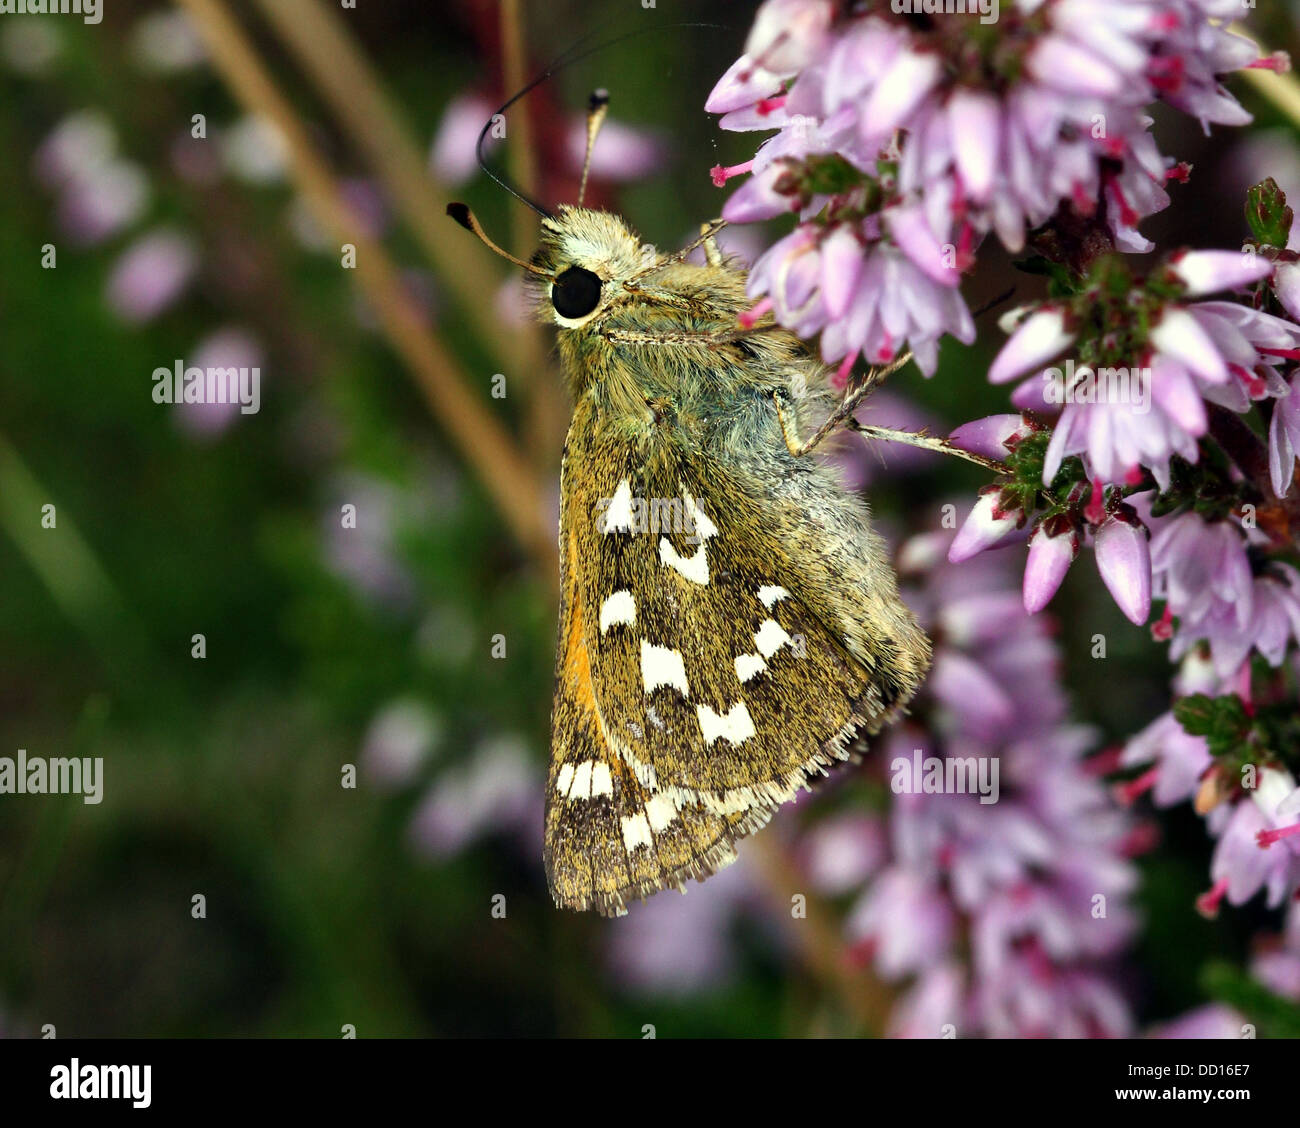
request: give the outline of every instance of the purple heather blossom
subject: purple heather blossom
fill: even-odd
[[[601,129],[599,141],[592,153],[590,176],[594,179],[616,182],[636,181],[662,166],[671,154],[664,135],[656,131],[632,126],[612,119],[607,119]],[[566,143],[568,160],[573,170],[580,173],[585,157],[587,133],[586,119],[577,119],[569,125]]]
[[[1152,1029],[1151,1037],[1162,1039],[1240,1039],[1247,1020],[1241,1013],[1225,1004],[1213,1003],[1197,1008]]]
[[[1126,944],[1135,922],[1127,905],[1137,878],[1125,855],[1130,833],[1128,821],[1096,774],[1080,763],[1095,739],[1089,730],[1063,724],[1067,704],[1056,680],[1057,655],[1041,618],[1026,616],[997,556],[982,556],[958,568],[943,563],[946,532],[915,538],[898,555],[905,582],[920,568],[924,586],[907,590],[907,598],[938,641],[934,672],[914,714],[925,719],[929,733],[910,723],[888,731],[878,761],[884,771],[899,756],[998,757],[1004,787],[996,804],[982,804],[978,795],[905,792],[894,797],[889,817],[891,857],[879,872],[873,864],[846,929],[886,978],[914,978],[901,994],[888,1029],[901,1037],[941,1037],[949,1025],[959,1034],[1073,1036],[1128,1033],[1132,1019],[1103,967]],[[1106,917],[1091,913],[1098,892],[1106,897]],[[968,938],[969,964],[955,938]]]
[[[1017,530],[1018,515],[1013,512],[1005,512],[998,508],[999,491],[991,491],[981,494],[971,512],[952,541],[948,553],[949,563],[960,563],[989,548],[1007,543]]]
[[[1284,933],[1251,961],[1251,972],[1254,978],[1275,994],[1296,1003],[1300,1003],[1300,906],[1293,902],[1288,912]]]
[[[1095,536],[1094,551],[1099,572],[1107,588],[1124,614],[1137,625],[1143,625],[1149,616],[1151,600],[1151,562],[1147,534],[1144,527],[1112,517],[1103,524]]]
[[[210,333],[197,344],[188,360],[189,365],[206,371],[210,369],[262,369],[265,358],[261,344],[249,330],[236,326],[225,326]],[[241,417],[241,405],[237,399],[230,402],[176,403],[172,407],[177,425],[191,436],[200,439],[211,439],[221,434]]]
[[[1021,414],[1009,413],[990,416],[960,425],[949,436],[949,442],[954,446],[996,460],[1004,459],[1010,449],[1009,442],[1015,438],[1027,435],[1030,429]]]
[[[1264,767],[1259,772],[1258,786],[1233,806],[1216,847],[1211,865],[1212,890],[1200,901],[1203,911],[1213,914],[1224,897],[1233,905],[1242,905],[1262,889],[1267,890],[1267,904],[1273,908],[1280,906],[1300,887],[1300,838],[1293,834],[1278,837],[1268,845],[1269,837],[1295,824],[1295,815],[1280,815],[1279,806],[1296,791],[1296,783],[1287,772]]]
[[[412,782],[435,749],[440,739],[442,722],[438,714],[422,701],[411,698],[391,701],[372,719],[365,736],[361,756],[361,764],[366,776],[378,786],[387,789],[402,787]]]
[[[845,926],[849,941],[870,954],[876,967],[885,978],[893,980],[917,972],[946,954],[953,940],[955,922],[952,907],[938,882],[909,868],[892,867],[877,877],[852,911]]]
[[[1122,785],[1125,798],[1130,800],[1140,793],[1151,790],[1153,802],[1159,807],[1167,807],[1192,799],[1199,787],[1201,778],[1212,763],[1205,738],[1188,734],[1170,712],[1162,715],[1126,743],[1120,761],[1125,768],[1151,764],[1150,769],[1131,784]]]
[[[427,792],[414,815],[409,831],[416,848],[423,854],[439,859],[453,856],[484,835],[506,833],[517,836],[529,850],[540,849],[540,828],[542,824],[542,781],[523,740],[512,734],[500,734],[485,741],[466,764],[443,773]]]
[[[716,184],[749,172],[753,174],[722,209],[725,217],[740,224],[798,211],[799,255],[816,243],[836,241],[820,294],[813,275],[803,269],[804,302],[777,304],[776,318],[805,337],[823,332],[822,352],[829,362],[863,352],[871,362],[920,339],[923,370],[930,371],[931,336],[964,328],[965,308],[955,296],[929,295],[944,316],[889,326],[890,338],[870,340],[868,321],[888,286],[872,262],[882,248],[894,248],[936,286],[952,288],[983,235],[992,230],[1013,252],[1022,249],[1026,231],[1047,221],[1064,201],[1085,217],[1104,203],[1119,248],[1132,252],[1151,249],[1135,224],[1169,203],[1163,184],[1175,170],[1149,134],[1145,106],[1161,98],[1208,123],[1239,124],[1250,118],[1219,82],[1219,75],[1260,62],[1254,43],[1209,23],[1207,10],[1188,0],[1134,6],[1119,0],[1046,0],[1031,19],[998,25],[998,54],[950,21],[930,28],[880,7],[841,13],[825,0],[770,0],[760,7],[743,56],[724,73],[705,104],[726,130],[775,131],[750,162],[713,172]],[[880,201],[869,202],[860,186],[845,185],[840,195],[801,197],[795,171],[833,153],[878,187]],[[829,204],[838,221],[826,228],[808,221]],[[787,246],[779,257],[782,271],[795,272]],[[1216,269],[1192,259],[1188,272]],[[857,317],[853,330],[836,328]],[[853,239],[838,237],[846,225]]]
[[[1293,480],[1295,459],[1300,453],[1300,375],[1293,375],[1287,385],[1288,394],[1279,397],[1273,406],[1273,413],[1269,430],[1269,462],[1271,483],[1275,494],[1280,498],[1288,494]]]
[[[172,229],[160,228],[145,235],[129,246],[112,268],[106,286],[106,295],[109,306],[124,320],[136,324],[152,320],[177,300],[193,276],[198,264],[198,255],[194,242],[189,236]]]
[[[1148,374],[1128,385],[1129,396],[1105,397],[1099,380],[1095,396],[1072,398],[1062,407],[1044,462],[1044,483],[1051,483],[1066,456],[1082,455],[1089,478],[1115,484],[1128,483],[1139,466],[1149,467],[1162,489],[1169,486],[1169,459],[1176,454],[1193,463],[1200,457],[1197,441],[1207,430],[1205,399],[1240,413],[1264,395],[1286,396],[1287,386],[1276,369],[1300,347],[1300,327],[1268,314],[1231,302],[1208,301],[1166,305],[1150,331],[1145,349],[1135,360],[1132,371]],[[1059,404],[1045,399],[1046,377],[1055,375],[1042,367],[1070,347],[1077,333],[1064,306],[1051,302],[1030,313],[1018,311],[1001,323],[1016,328],[988,371],[991,382],[1005,383],[1035,372],[1011,397],[1018,407],[1054,411]],[[1170,259],[1168,273],[1196,293],[1235,287],[1267,277],[1272,265],[1262,257],[1229,252],[1190,252]]]
[[[738,952],[729,932],[737,913],[757,902],[755,886],[743,856],[710,879],[707,894],[690,888],[683,896],[666,892],[634,907],[627,917],[611,922],[607,958],[608,966],[620,984],[642,993],[678,997],[725,986],[735,970]]]
[[[838,896],[861,885],[878,869],[887,852],[883,830],[879,819],[861,814],[850,813],[824,819],[809,830],[801,843],[805,870],[814,888],[824,895]]]
[[[771,310],[776,320],[807,339],[821,333],[821,354],[828,363],[839,363],[844,373],[859,355],[872,364],[888,363],[909,343],[924,374],[936,370],[939,338],[946,332],[967,344],[974,340],[974,323],[956,288],[957,271],[945,265],[939,239],[916,209],[894,208],[860,222],[823,229],[801,226],[771,247],[755,263],[749,275],[749,295],[761,302],[756,312]],[[723,210],[727,219],[758,218],[759,197],[749,196]]]
[[[1078,534],[1073,530],[1050,536],[1045,526],[1041,525],[1031,538],[1023,582],[1023,602],[1025,611],[1032,614],[1043,609],[1052,599],[1064,578],[1078,550],[1079,542]]]
[[[1208,642],[1215,671],[1223,679],[1235,673],[1254,648],[1274,666],[1281,664],[1291,639],[1300,638],[1300,573],[1285,563],[1275,562],[1267,574],[1254,575],[1247,553],[1245,531],[1229,521],[1208,522],[1191,512],[1157,522],[1150,549],[1155,597],[1166,600],[1167,614],[1179,620],[1172,636],[1171,658],[1178,661],[1199,642]]]
[[[477,170],[476,140],[495,109],[486,99],[475,95],[461,95],[451,100],[444,111],[431,145],[428,161],[429,167],[441,184],[448,188],[458,187],[470,179]],[[489,132],[483,143],[486,156],[500,141]]]
[[[887,1033],[891,1037],[918,1039],[943,1037],[949,1027],[959,1035],[968,1028],[966,993],[966,978],[960,966],[951,961],[925,967],[913,985],[900,996],[892,1012]]]

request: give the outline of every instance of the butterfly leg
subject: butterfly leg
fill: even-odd
[[[702,245],[707,263],[712,267],[721,267],[723,263],[723,258],[715,237],[716,229],[713,223],[701,224]]]
[[[1010,473],[1005,464],[957,447],[948,440],[931,436],[923,432],[900,431],[864,424],[851,417],[845,421],[845,426],[868,438],[892,442],[898,442],[962,458],[988,469],[1003,474]]]

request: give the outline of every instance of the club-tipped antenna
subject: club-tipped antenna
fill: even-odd
[[[532,273],[548,279],[552,277],[548,272],[506,251],[488,237],[468,206],[459,202],[454,202],[447,205],[446,214],[472,233],[493,252]]]
[[[609,100],[609,93],[603,88],[593,92],[589,98],[586,126],[586,144],[579,191],[576,205],[581,207],[584,201],[595,141],[608,112]]]

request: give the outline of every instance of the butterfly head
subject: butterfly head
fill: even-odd
[[[562,207],[557,216],[543,220],[541,247],[533,259],[533,265],[539,268],[539,315],[565,329],[580,329],[627,296],[627,284],[657,260],[656,251],[640,241],[620,219],[608,213],[577,207]]]

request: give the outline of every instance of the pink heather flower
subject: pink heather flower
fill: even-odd
[[[988,379],[995,384],[1005,383],[1023,376],[1030,371],[1041,367],[1062,353],[1075,339],[1075,333],[1067,327],[1064,309],[1050,304],[1041,307],[1022,319],[989,368]]]
[[[1251,972],[1254,978],[1276,995],[1300,1004],[1300,906],[1293,902],[1288,912],[1286,926],[1278,944],[1260,952],[1251,963]]]
[[[931,375],[937,365],[939,337],[946,332],[966,343],[974,341],[975,323],[956,289],[956,273],[944,270],[940,245],[921,215],[904,208],[864,220],[856,229],[843,225],[825,229],[802,226],[775,244],[752,266],[747,290],[752,298],[770,300],[775,319],[806,339],[821,333],[821,354],[828,363],[850,363],[861,354],[869,364],[888,363],[909,343],[923,372]],[[732,201],[756,202],[758,197],[737,195]],[[764,185],[766,180],[757,176],[750,185]]]
[[[744,47],[744,53],[764,69],[781,74],[793,74],[804,68],[815,56],[824,42],[831,22],[832,0],[766,0],[758,10]]]
[[[1029,428],[1020,413],[1009,413],[990,416],[961,425],[949,434],[949,441],[953,446],[996,460],[1004,460],[1011,448],[1008,444],[1010,440],[1029,434]]]
[[[1044,484],[1051,482],[1066,457],[1081,455],[1089,477],[1106,483],[1125,484],[1140,467],[1149,467],[1162,489],[1169,486],[1169,461],[1175,454],[1193,463],[1200,457],[1197,441],[1207,430],[1205,399],[1241,413],[1265,395],[1286,396],[1287,386],[1276,368],[1300,350],[1300,327],[1242,304],[1211,301],[1166,305],[1149,333],[1145,350],[1132,363],[1136,371],[1125,396],[1101,395],[1107,385],[1098,377],[1094,396],[1070,399],[1061,409],[1044,462]],[[1060,405],[1045,399],[1047,377],[1060,378],[1042,367],[1068,349],[1076,337],[1065,308],[1050,303],[1025,316],[1022,312],[1003,321],[1016,327],[988,371],[991,382],[1006,383],[1036,371],[1011,397],[1018,407],[1053,411]],[[1234,287],[1266,277],[1271,265],[1265,259],[1233,252],[1187,252],[1170,260],[1169,274],[1198,293]],[[1076,377],[1092,370],[1080,367]]]
[[[468,762],[447,771],[430,787],[414,815],[408,832],[418,852],[439,859],[454,856],[483,835],[505,833],[516,835],[531,849],[541,827],[542,784],[534,764],[522,739],[512,734],[503,734],[487,739]]]
[[[113,160],[89,173],[76,176],[65,185],[57,203],[57,218],[60,227],[77,246],[88,247],[101,243],[129,226],[142,215],[151,198],[151,189],[144,171],[134,163],[123,160]]]
[[[1169,613],[1179,621],[1172,635],[1171,658],[1179,660],[1201,641],[1209,644],[1214,671],[1222,679],[1236,673],[1253,649],[1258,651],[1273,666],[1281,665],[1291,639],[1300,639],[1300,573],[1286,563],[1274,562],[1268,573],[1255,576],[1247,553],[1244,531],[1231,522],[1207,522],[1192,512],[1158,522],[1150,545],[1155,596],[1166,600]]]
[[[476,140],[495,109],[486,99],[475,95],[461,95],[451,100],[444,111],[431,144],[428,161],[429,169],[444,187],[451,188],[459,187],[471,178],[477,170]],[[490,154],[500,141],[490,131],[484,142],[484,154]]]
[[[942,1038],[950,1026],[957,1035],[968,1028],[965,977],[959,965],[950,962],[930,965],[922,970],[914,985],[901,995],[892,1012],[887,1033],[889,1037],[915,1039]]]
[[[189,236],[170,229],[158,229],[138,239],[126,250],[112,268],[106,286],[106,298],[110,307],[125,321],[138,324],[151,320],[172,304],[182,293],[194,274],[198,263],[198,254],[193,241]]]
[[[1207,641],[1211,650],[1216,671],[1225,678],[1237,671],[1253,650],[1258,651],[1272,667],[1280,667],[1292,640],[1300,639],[1300,573],[1288,565],[1275,561],[1272,566],[1273,574],[1256,577],[1251,594],[1252,613],[1241,623],[1237,611],[1218,606],[1200,620],[1180,621],[1172,640],[1171,657],[1177,660],[1199,641]]]
[[[1043,609],[1053,598],[1077,553],[1079,545],[1079,535],[1072,529],[1057,535],[1050,535],[1045,526],[1040,524],[1030,541],[1023,583],[1023,602],[1025,611],[1033,614]]]
[[[981,494],[971,512],[953,539],[948,552],[948,562],[955,564],[960,563],[987,549],[1007,542],[1016,531],[1019,514],[998,510],[999,490]]]
[[[1294,817],[1278,816],[1278,806],[1297,789],[1294,780],[1285,772],[1263,767],[1259,773],[1258,787],[1234,805],[1215,850],[1211,866],[1211,877],[1215,884],[1206,906],[1212,910],[1223,896],[1233,905],[1242,905],[1260,890],[1266,889],[1268,906],[1275,909],[1294,893],[1300,882],[1300,838],[1292,835],[1266,846],[1261,844],[1261,836],[1294,823]]]
[[[1132,1034],[1133,1020],[1130,1011],[1115,986],[1099,973],[1088,969],[1057,968],[1040,952],[1032,948],[1011,961],[997,977],[987,980],[977,992],[975,1003],[983,1029],[993,1038],[1030,1037],[1082,1038],[1087,1037],[1126,1037]]]
[[[943,534],[927,534],[908,543],[898,557],[902,574],[925,568],[925,584],[907,593],[919,617],[940,641],[926,695],[912,715],[925,719],[930,733],[910,723],[889,731],[877,770],[892,772],[895,760],[938,755],[1001,764],[1001,789],[997,802],[988,805],[972,794],[898,793],[890,810],[890,865],[870,878],[852,924],[881,975],[916,977],[900,996],[888,1029],[904,1037],[939,1037],[950,1024],[959,1034],[1008,1036],[1125,1034],[1133,1025],[1128,1010],[1099,968],[1126,944],[1134,923],[1126,903],[1136,886],[1136,874],[1124,855],[1130,827],[1099,778],[1080,763],[1094,739],[1088,730],[1062,724],[1066,705],[1057,680],[1058,656],[1042,619],[1026,615],[998,557],[985,555],[957,568],[943,563]],[[1077,910],[1101,891],[1110,907],[1105,923]],[[969,960],[957,958],[956,934],[968,938]],[[990,711],[990,698],[1004,703]]]
[[[1201,777],[1212,762],[1205,738],[1188,734],[1177,721],[1171,711],[1162,715],[1126,743],[1121,758],[1124,768],[1150,764],[1155,765],[1131,784],[1121,785],[1128,801],[1150,789],[1155,806],[1164,808],[1192,799],[1198,789]]]
[[[1151,563],[1147,532],[1143,526],[1112,517],[1099,528],[1094,541],[1094,551],[1098,568],[1104,583],[1117,604],[1131,622],[1142,626],[1149,618],[1151,599]]]
[[[1179,1017],[1152,1029],[1150,1036],[1159,1039],[1240,1039],[1247,1020],[1241,1013],[1225,1004],[1213,1003],[1189,1011]]]
[[[1152,536],[1151,556],[1155,587],[1159,597],[1166,600],[1172,615],[1195,623],[1221,610],[1230,611],[1239,625],[1248,622],[1253,610],[1253,577],[1242,529],[1230,522],[1209,522],[1191,512],[1159,521]]]
[[[1186,288],[1186,297],[1199,297],[1225,290],[1236,290],[1250,285],[1269,277],[1273,271],[1273,264],[1262,255],[1233,251],[1208,250],[1204,251],[1185,251],[1170,257],[1170,269]]]
[[[1300,262],[1280,262],[1276,264],[1272,282],[1273,293],[1293,319],[1300,321]]]
[[[839,896],[861,885],[878,870],[886,855],[885,835],[879,819],[865,815],[850,813],[828,818],[818,823],[807,833],[801,844],[805,870],[814,888],[825,896]]]
[[[226,326],[216,330],[200,340],[187,360],[187,365],[206,371],[210,369],[261,369],[266,359],[261,343],[249,330],[235,326]],[[241,417],[241,404],[237,399],[232,402],[176,403],[172,407],[178,427],[195,438],[210,439],[221,434]]]
[[[1249,117],[1218,82],[1218,75],[1255,63],[1259,52],[1250,41],[1209,24],[1207,11],[1193,3],[1131,4],[1115,0],[1053,0],[1035,7],[1035,19],[1000,22],[995,56],[989,44],[965,35],[952,20],[929,27],[880,7],[833,16],[828,3],[771,0],[760,9],[743,57],[725,73],[705,105],[710,112],[724,113],[723,129],[818,132],[828,148],[864,169],[901,134],[897,187],[903,198],[919,198],[934,230],[941,231],[959,214],[972,242],[992,229],[1013,252],[1023,247],[1025,231],[1048,220],[1064,200],[1082,214],[1091,214],[1103,199],[1119,246],[1132,252],[1150,249],[1135,224],[1169,203],[1163,185],[1171,169],[1148,132],[1147,103],[1162,98],[1207,122],[1240,124]]]
[[[1273,406],[1273,413],[1269,430],[1269,462],[1271,483],[1275,494],[1280,498],[1288,494],[1293,479],[1295,459],[1300,452],[1300,375],[1293,375],[1287,385],[1289,394],[1279,397]]]
[[[866,946],[876,967],[885,978],[892,980],[916,972],[942,958],[948,953],[953,938],[954,918],[950,903],[937,883],[927,880],[914,870],[894,867],[877,877],[852,911],[846,925],[846,933],[850,943]]]
[[[442,723],[438,715],[424,703],[416,699],[400,699],[389,703],[372,720],[365,735],[360,763],[366,776],[378,786],[387,789],[399,788],[412,782],[435,749],[441,735]]]
[[[611,924],[606,964],[619,983],[639,992],[679,998],[725,986],[734,975],[739,955],[733,936],[737,916],[757,900],[755,885],[743,856],[710,879],[708,897],[690,890],[683,897],[665,893],[636,906],[628,916]]]
[[[929,679],[929,690],[936,700],[963,719],[965,725],[979,735],[995,733],[1011,726],[1015,719],[1014,701],[982,665],[964,654],[944,650],[935,656]]]
[[[670,154],[664,136],[657,131],[633,126],[608,118],[601,129],[598,143],[593,150],[590,171],[592,179],[616,182],[638,181],[663,165]],[[573,171],[580,174],[585,156],[587,132],[586,119],[576,119],[569,126],[566,143],[566,154]]]

